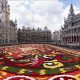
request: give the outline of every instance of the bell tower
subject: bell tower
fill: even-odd
[[[74,16],[75,15],[74,12],[73,5],[71,4],[69,12],[70,12],[69,15],[70,16]]]
[[[10,35],[10,8],[8,4],[8,1],[6,0],[0,0],[0,20],[2,24],[2,27],[3,25],[1,32],[2,30],[2,32],[4,43],[9,43]]]
[[[0,0],[0,18],[1,22],[5,23],[8,22],[9,22],[10,18],[10,6],[8,5],[8,1],[6,0]]]
[[[68,21],[71,22],[73,21],[75,15],[72,3],[69,10],[68,19]]]

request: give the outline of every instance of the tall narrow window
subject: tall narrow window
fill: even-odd
[[[4,9],[4,5],[2,3],[2,11]]]

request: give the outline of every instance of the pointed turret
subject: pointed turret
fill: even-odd
[[[68,22],[72,22],[74,19],[75,14],[74,11],[72,3],[69,10],[68,18]]]
[[[74,11],[72,3],[70,7],[69,14],[70,16],[74,16],[74,14],[75,16]]]
[[[14,24],[15,22],[15,26],[17,26],[17,20],[15,18]]]

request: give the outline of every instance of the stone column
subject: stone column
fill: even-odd
[[[68,35],[68,44],[70,39]]]
[[[72,36],[72,42],[74,42],[74,36]]]
[[[68,42],[68,36],[67,38],[67,44]]]
[[[73,42],[72,39],[72,35],[71,38],[71,44]]]
[[[80,34],[78,38],[79,38],[79,42],[78,40],[80,46]]]
[[[69,43],[71,43],[71,36],[69,36]]]
[[[63,42],[65,42],[65,37],[63,37]]]
[[[79,42],[79,36],[77,34],[77,42]]]
[[[80,43],[80,36],[78,36],[79,40]]]
[[[65,41],[67,44],[67,37],[64,39],[66,39]]]
[[[68,35],[68,44],[70,40],[69,36]]]
[[[68,44],[70,41],[70,37],[68,35]]]
[[[70,35],[70,44],[72,41],[72,37]]]
[[[75,36],[76,38],[76,43],[78,39],[77,40],[77,36]]]
[[[71,44],[73,41],[73,36],[71,36]]]
[[[73,42],[74,44],[74,39],[75,37],[73,35]]]

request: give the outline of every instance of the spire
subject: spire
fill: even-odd
[[[74,14],[75,16],[73,6],[71,3],[70,10],[68,11],[70,11],[69,15],[73,16]]]
[[[14,22],[15,24],[17,27],[17,22],[16,18]]]

